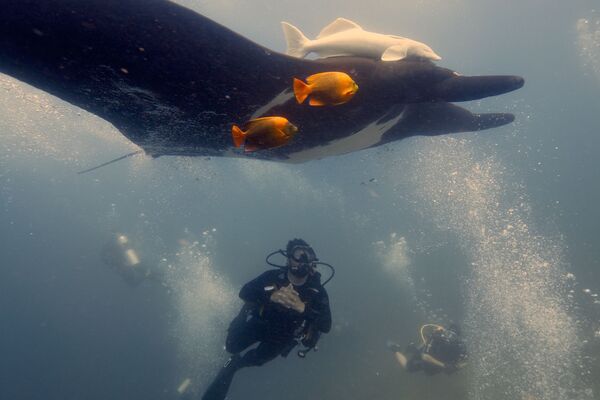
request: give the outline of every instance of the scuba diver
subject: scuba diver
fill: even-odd
[[[297,352],[298,356],[304,358],[310,349],[315,349],[321,333],[329,333],[332,323],[328,295],[323,286],[333,277],[335,271],[331,265],[319,261],[313,249],[302,239],[289,240],[285,251],[279,250],[268,255],[266,259],[267,263],[278,268],[265,272],[242,287],[238,295],[245,304],[229,326],[225,348],[232,355],[219,372],[202,397],[203,400],[220,400],[225,398],[235,373],[243,367],[260,366],[280,355],[286,357],[296,345],[302,344],[306,348]],[[317,265],[324,265],[331,268],[332,274],[325,282],[321,284],[321,274],[316,270]],[[286,257],[287,261],[285,266],[270,263],[269,258],[277,253]],[[241,353],[254,344],[258,346]]]
[[[117,234],[102,248],[102,260],[107,265],[119,275],[120,275],[127,284],[132,287],[138,286],[147,279],[158,279],[155,272],[146,263],[142,263],[139,255],[132,244],[129,238],[124,234]]]
[[[403,368],[410,372],[416,372],[422,370],[429,375],[433,375],[443,371],[448,374],[453,373],[466,365],[466,360],[467,356],[466,347],[461,337],[459,327],[455,324],[451,324],[446,328],[442,326],[433,324],[426,324],[421,327],[420,332],[422,343],[418,348],[412,343],[407,346],[404,352],[402,352],[399,345],[392,342],[388,342],[388,346],[394,353],[397,360]]]

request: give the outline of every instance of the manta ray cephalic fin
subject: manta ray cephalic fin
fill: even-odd
[[[322,29],[317,37],[317,39],[321,38],[337,33],[348,30],[355,29],[363,30],[361,26],[350,20],[343,18],[338,18]]]

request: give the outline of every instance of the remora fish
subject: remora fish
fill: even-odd
[[[287,54],[296,57],[302,58],[313,51],[322,57],[343,56],[360,56],[380,59],[384,61],[396,61],[411,57],[429,59],[435,61],[442,59],[426,44],[408,38],[392,35],[388,35],[365,31],[356,23],[344,18],[338,18],[323,29],[315,40],[308,39],[299,29],[287,22],[281,22],[287,44]]]

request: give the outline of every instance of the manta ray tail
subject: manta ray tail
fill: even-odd
[[[82,174],[87,173],[100,168],[116,162],[135,155],[139,154],[143,152],[142,150],[137,150],[139,151],[132,152],[125,155],[112,160],[99,165],[82,171],[79,171],[78,174]]]
[[[305,57],[309,51],[306,50],[306,46],[310,41],[299,29],[292,25],[286,22],[281,22],[283,30],[287,44],[287,49],[286,53],[291,56],[301,58]]]

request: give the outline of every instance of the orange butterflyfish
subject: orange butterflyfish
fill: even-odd
[[[245,131],[238,126],[234,124],[231,131],[235,148],[244,145],[244,151],[249,152],[264,149],[273,148],[285,145],[294,137],[298,130],[298,128],[288,121],[285,117],[271,116],[269,117],[264,117],[251,120],[244,124]]]
[[[342,104],[347,102],[354,96],[358,89],[358,85],[354,81],[348,74],[341,72],[325,72],[312,75],[306,78],[306,83],[295,77],[293,86],[295,95],[298,103],[302,104],[309,95],[309,104],[313,106],[334,105]]]

